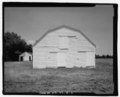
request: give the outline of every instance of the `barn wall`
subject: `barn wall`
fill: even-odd
[[[51,50],[51,48],[38,48],[40,49],[37,48],[35,49],[33,49],[33,53],[34,51],[33,56],[33,65],[34,63],[33,67],[35,68],[39,68],[52,67],[56,67],[57,63],[57,62],[56,58],[57,54],[53,52],[53,53],[51,52],[55,49]]]
[[[87,61],[87,66],[94,67],[95,67],[95,52],[87,52],[87,59],[86,57]]]
[[[70,67],[85,67],[86,65],[86,52],[76,53],[78,52],[70,52],[68,55],[67,64],[68,62],[67,66]]]
[[[92,65],[94,60],[94,54],[88,53],[85,52],[95,52],[95,47],[84,37],[79,33],[74,31],[63,28],[50,33],[45,36],[38,44],[33,47],[33,67],[36,68],[43,68],[51,66],[52,67],[57,67],[58,61],[58,53],[66,53],[67,59],[66,57],[67,66],[65,67],[75,67],[73,66],[82,67],[80,66],[84,67],[88,65]],[[89,58],[92,57],[91,60],[86,59]],[[63,41],[63,45],[62,45],[62,43]],[[62,49],[62,46],[64,47]],[[63,49],[65,49],[64,51]],[[65,45],[66,44],[68,45]]]

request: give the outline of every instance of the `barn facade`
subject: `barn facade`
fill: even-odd
[[[19,55],[19,61],[32,61],[32,54],[27,52],[25,52]]]
[[[44,34],[41,38],[37,40],[35,44],[33,46],[33,68],[44,68],[48,67],[52,68],[61,67],[66,67],[70,68],[75,67],[95,67],[95,44],[88,39],[82,32],[73,28],[66,26],[60,26],[60,27],[53,29]]]

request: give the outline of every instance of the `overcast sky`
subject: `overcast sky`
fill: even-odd
[[[57,27],[62,25],[66,25],[71,27],[77,29],[81,30],[97,47],[96,48],[96,53],[101,55],[102,54],[113,54],[113,6],[111,5],[98,5],[95,7],[73,7],[63,8],[65,7],[59,8],[60,7],[55,8],[47,7],[49,8],[43,7],[39,7],[35,8],[29,7],[23,8],[25,7],[18,8],[20,7],[6,7],[5,10],[4,20],[5,22],[5,32],[9,31],[10,32],[14,32],[21,36],[22,38],[26,40],[26,42],[33,42],[37,40],[45,33],[49,30]]]

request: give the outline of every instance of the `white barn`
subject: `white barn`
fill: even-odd
[[[19,55],[19,61],[32,61],[32,54],[27,52],[25,52]]]
[[[91,41],[79,30],[77,30],[73,28],[66,26],[60,26],[60,27],[50,30],[37,40],[35,44],[33,46],[33,68],[39,68],[54,67],[52,68],[61,67],[66,67],[70,68],[75,67],[95,67],[95,48],[96,48],[95,44]]]

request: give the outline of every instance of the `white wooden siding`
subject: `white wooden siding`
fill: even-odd
[[[59,37],[59,48],[69,48],[69,41],[68,37]]]
[[[61,29],[51,32],[44,37],[38,44],[33,47],[33,67],[36,68],[54,67],[60,66],[60,64],[64,66],[65,64],[66,66],[67,67],[72,67],[77,66],[75,67],[80,67],[93,66],[91,65],[95,66],[95,47],[82,35],[78,32],[73,31],[65,28],[61,28]],[[69,48],[67,49],[60,49],[62,48]],[[67,57],[63,57],[63,55],[65,56]],[[62,63],[64,64],[61,64]]]
[[[87,58],[87,64],[86,62],[87,66],[94,67],[95,67],[95,52],[87,52],[87,56],[86,60]]]
[[[60,67],[67,67],[67,60],[66,62],[67,57],[67,53],[58,53],[57,56],[57,66]]]
[[[68,62],[67,66],[70,67],[85,67],[86,65],[86,53],[84,52],[79,53],[75,52],[70,52],[68,56],[67,64]],[[73,64],[74,64],[74,65],[73,66]]]

